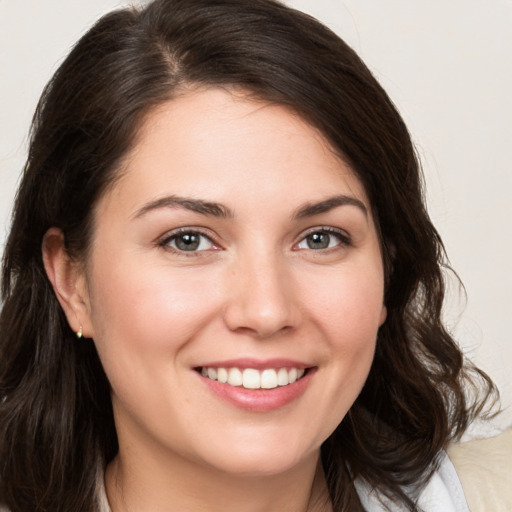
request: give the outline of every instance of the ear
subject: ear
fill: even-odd
[[[57,228],[51,228],[46,233],[43,239],[42,250],[43,263],[47,274],[59,302],[64,311],[71,329],[75,332],[82,331],[84,337],[94,337],[90,315],[90,304],[85,273],[79,264],[71,259],[64,245],[64,236],[61,230]]]

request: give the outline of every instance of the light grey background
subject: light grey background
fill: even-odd
[[[340,34],[362,57],[386,89],[406,120],[418,148],[426,174],[430,212],[444,239],[452,264],[464,282],[468,298],[466,304],[455,285],[452,289],[446,316],[466,352],[491,375],[501,389],[505,411],[490,424],[476,424],[468,437],[491,435],[512,424],[512,350],[510,322],[512,318],[512,200],[512,173],[510,169],[512,156],[512,1],[505,0],[287,0],[289,4],[314,15]],[[71,46],[99,15],[127,2],[112,0],[0,0],[0,246],[4,244],[12,202],[26,152],[26,140],[31,117],[41,90]]]

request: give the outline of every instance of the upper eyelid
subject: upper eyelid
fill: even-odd
[[[192,233],[197,234],[204,237],[208,239],[213,246],[217,248],[223,247],[217,242],[213,236],[206,232],[204,228],[190,227],[182,227],[172,230],[168,231],[164,234],[160,236],[156,239],[156,244],[162,247],[169,244],[169,242],[178,236],[183,234]]]
[[[195,233],[205,237],[213,241],[213,238],[215,238],[210,231],[206,228],[194,226],[185,226],[166,231],[164,234],[158,237],[158,240],[163,240],[168,239],[181,234],[191,233]]]
[[[349,232],[343,229],[330,226],[315,226],[308,229],[304,231],[299,235],[298,240],[300,241],[311,234],[318,232],[324,232],[336,234],[340,236],[350,240],[352,238]]]

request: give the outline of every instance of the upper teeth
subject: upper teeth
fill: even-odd
[[[238,368],[208,367],[202,367],[201,373],[204,377],[234,386],[241,386],[247,389],[272,389],[281,386],[285,386],[292,383],[301,378],[304,374],[305,370],[296,368],[288,368],[257,370],[258,369],[247,368],[242,370]]]

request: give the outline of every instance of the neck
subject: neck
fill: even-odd
[[[107,494],[112,512],[233,512],[242,510],[249,512],[331,512],[325,481],[319,460],[319,454],[315,453],[291,469],[279,475],[250,476],[228,474],[184,460],[179,461],[134,460],[121,454],[116,457],[108,467],[105,478]]]

